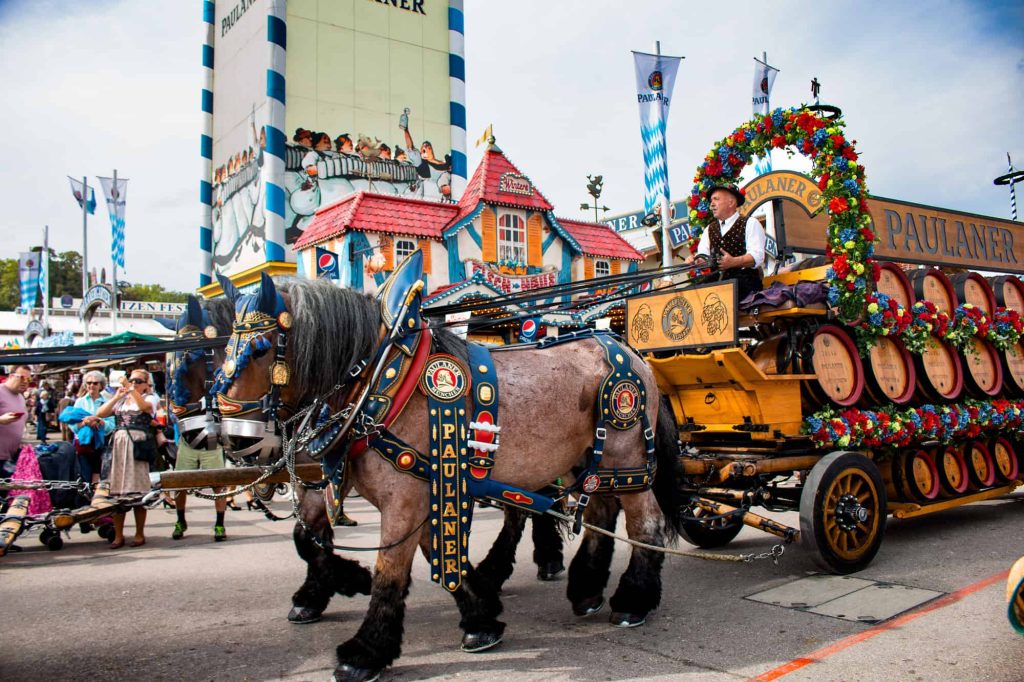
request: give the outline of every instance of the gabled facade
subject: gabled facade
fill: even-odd
[[[424,249],[426,268],[425,304],[448,304],[471,298],[490,298],[498,294],[538,288],[636,270],[645,257],[605,225],[557,218],[552,205],[531,181],[492,142],[468,184],[458,204],[445,204],[362,192],[319,210],[296,245],[299,273],[315,278],[317,245],[338,255],[340,285],[373,293],[402,258],[416,248]]]

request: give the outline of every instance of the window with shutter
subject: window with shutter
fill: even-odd
[[[502,212],[498,220],[498,261],[512,267],[527,263],[525,226],[523,220],[518,214]]]
[[[395,256],[394,261],[396,264],[400,264],[410,255],[416,250],[416,242],[410,239],[397,239],[395,243]]]
[[[610,261],[601,259],[602,260],[596,260],[594,264],[594,275],[597,277],[605,277],[611,275]]]
[[[584,257],[584,279],[593,279],[595,272],[595,267],[594,260],[589,257]]]
[[[390,235],[381,235],[379,239],[379,251],[384,257],[385,260],[384,271],[392,271],[395,265],[393,240]]]
[[[616,275],[621,273],[621,268],[622,262],[616,259],[611,261],[611,274]]]
[[[423,268],[424,274],[430,274],[431,268],[431,240],[427,239],[421,239],[419,242],[419,247],[423,253]]]

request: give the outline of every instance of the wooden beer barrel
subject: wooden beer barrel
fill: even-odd
[[[933,335],[925,343],[925,350],[920,354],[914,356],[916,371],[918,397],[923,402],[948,402],[958,399],[964,387],[963,367],[960,356],[952,347]]]
[[[966,446],[964,453],[968,468],[968,477],[972,488],[977,489],[991,487],[996,481],[996,471],[992,456],[985,442],[978,440],[969,442]]]
[[[963,353],[964,370],[963,374],[965,391],[974,397],[981,399],[987,399],[995,397],[1001,394],[1003,386],[1003,369],[1002,362],[994,347],[988,342],[974,337]]]
[[[989,278],[990,284],[993,290],[995,301],[998,306],[1016,310],[1019,312],[1024,312],[1024,283],[1021,279],[1014,275],[1002,275]]]
[[[811,395],[823,403],[829,401],[843,407],[853,406],[860,400],[864,389],[864,368],[855,344],[848,332],[835,325],[822,325],[815,333],[810,346],[809,368],[806,356],[797,361],[801,364],[801,370],[816,375],[816,381],[808,382]]]
[[[937,469],[941,493],[948,497],[954,497],[965,493],[969,486],[967,463],[960,448],[952,445],[937,447],[933,453]]]
[[[927,300],[932,302],[939,310],[951,315],[958,305],[957,295],[949,278],[938,268],[917,269],[909,272],[909,278],[914,288],[916,300],[921,301]]]
[[[850,334],[841,327],[834,325],[823,325],[809,338],[801,333],[791,336],[785,333],[773,336],[762,341],[750,351],[751,360],[766,374],[813,374],[817,378],[803,382],[802,386],[804,397],[810,404],[818,406],[833,403],[842,407],[854,406],[861,398],[865,385],[863,364]]]
[[[1018,480],[1020,472],[1018,456],[1012,443],[1006,437],[998,436],[990,441],[988,447],[993,460],[996,476],[1001,482],[1008,483]]]
[[[877,338],[869,353],[868,361],[865,365],[865,397],[861,401],[869,407],[889,402],[904,406],[913,399],[916,389],[916,372],[912,356],[900,340],[884,336]]]
[[[1017,398],[1024,397],[1024,341],[1008,348],[1000,353],[1003,369],[1003,390],[1008,397]]]
[[[795,352],[788,333],[780,333],[761,341],[749,351],[749,355],[754,364],[765,374],[773,375],[795,373],[794,366]]]
[[[879,279],[876,285],[877,291],[885,294],[889,297],[896,300],[904,309],[910,311],[916,299],[913,286],[903,269],[894,263],[879,261],[880,268]]]
[[[938,498],[940,490],[939,474],[934,460],[928,451],[921,449],[916,449],[901,454],[903,488],[908,499],[918,502],[928,502]]]
[[[953,274],[950,278],[957,296],[960,303],[969,303],[982,310],[990,319],[995,312],[996,302],[994,291],[986,278],[975,272]]]

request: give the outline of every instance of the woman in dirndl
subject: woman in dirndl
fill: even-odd
[[[114,398],[99,407],[95,415],[101,418],[114,415],[117,425],[109,440],[103,463],[103,477],[109,480],[111,497],[147,493],[151,488],[149,472],[156,455],[156,446],[152,423],[156,415],[159,402],[152,390],[150,373],[142,369],[131,371],[131,376],[118,388]],[[133,507],[136,531],[130,546],[137,547],[145,544],[144,528],[147,510],[144,506]],[[124,533],[125,513],[114,514],[114,537],[109,548],[116,549],[124,546]]]

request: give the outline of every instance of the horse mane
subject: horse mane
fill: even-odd
[[[349,289],[340,288],[326,280],[283,279],[275,282],[278,291],[288,297],[293,324],[286,341],[293,354],[292,380],[299,395],[325,395],[339,383],[355,363],[368,357],[376,345],[381,319],[378,303],[369,295]]]
[[[215,328],[218,336],[230,335],[232,332],[232,326],[235,315],[235,309],[234,304],[229,298],[214,298],[204,302],[204,305],[210,317],[211,322]]]
[[[455,357],[468,366],[468,349],[466,341],[446,328],[439,326],[441,322],[431,322],[430,326],[434,341],[434,352],[445,353]]]

